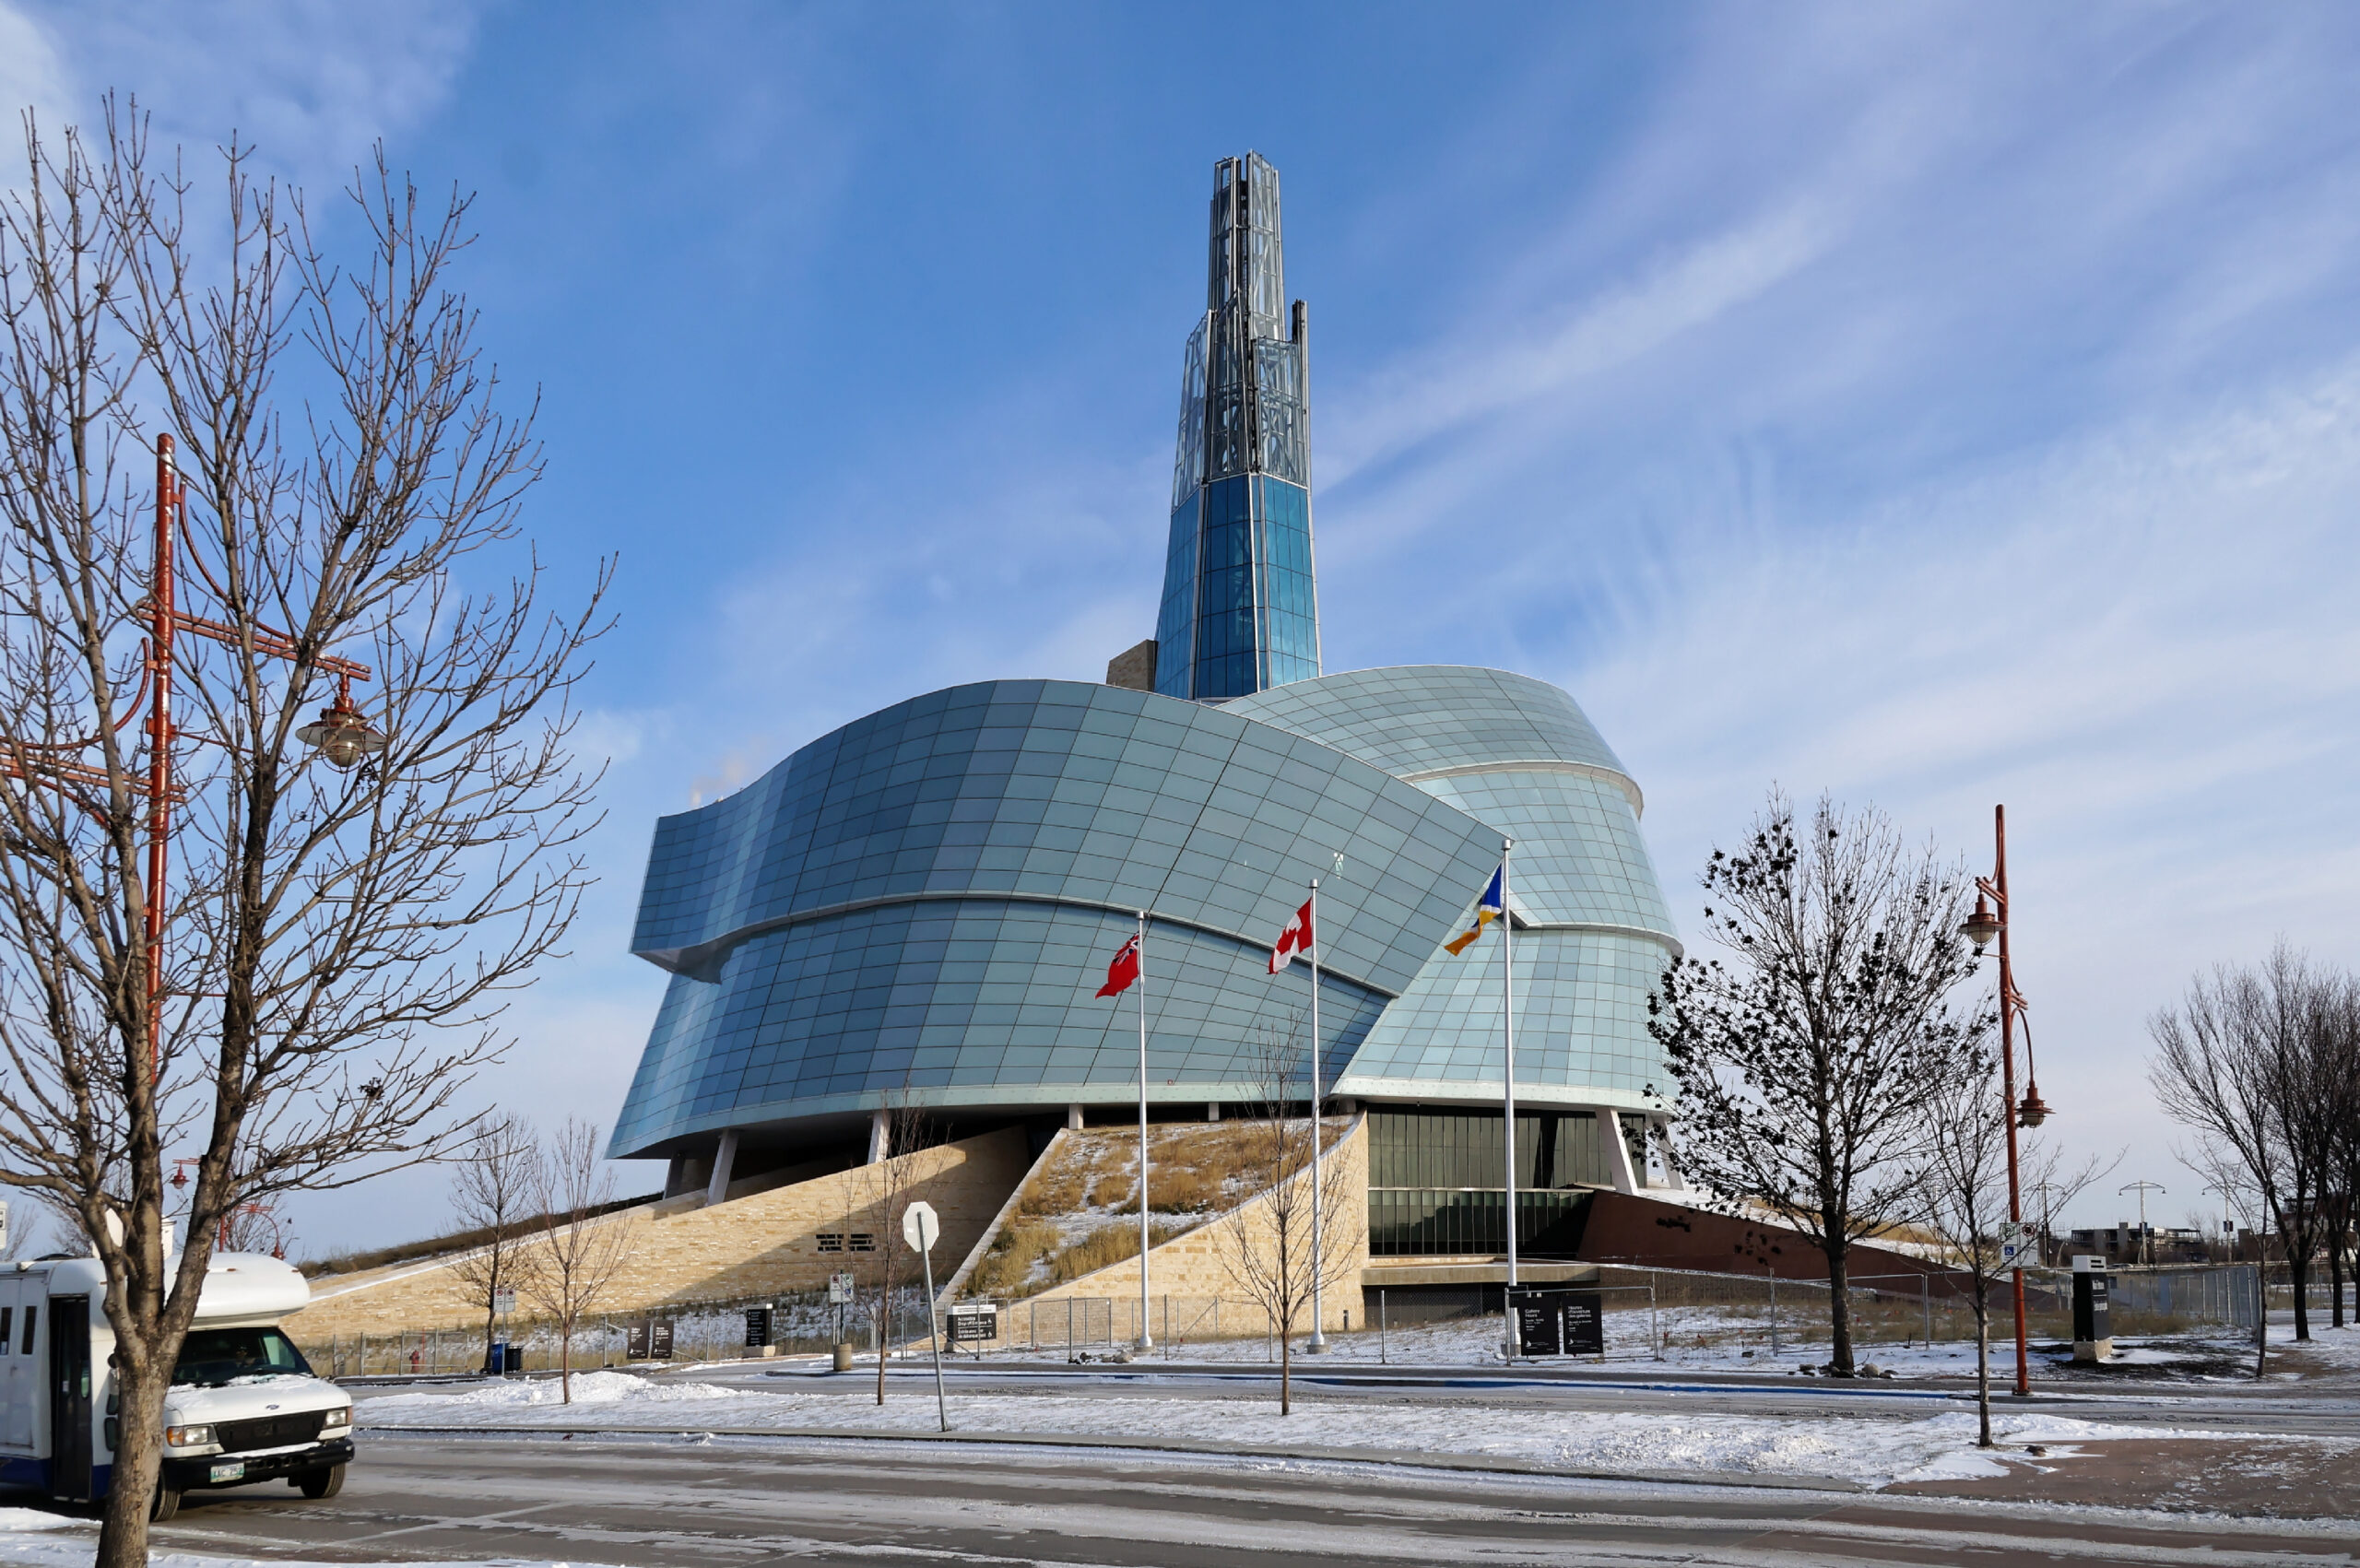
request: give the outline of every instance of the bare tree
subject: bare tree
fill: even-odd
[[[2344,1301],[2346,1280],[2352,1278],[2354,1229],[2360,1207],[2360,979],[2345,973],[2335,978],[2321,1001],[2316,1102],[2310,1114],[2317,1118],[2326,1167],[2322,1181],[2322,1247],[2329,1269],[2331,1292],[2330,1326],[2340,1329],[2346,1326]]]
[[[349,193],[360,245],[347,267],[316,242],[301,196],[253,174],[249,148],[226,147],[203,202],[175,159],[152,160],[143,121],[109,109],[104,136],[44,143],[26,120],[26,177],[0,205],[0,1182],[52,1194],[71,1208],[105,1266],[120,1436],[97,1562],[105,1568],[141,1563],[159,1468],[161,1408],[222,1216],[286,1192],[343,1185],[438,1154],[464,1128],[454,1097],[474,1070],[503,1051],[502,999],[560,944],[585,879],[575,854],[593,785],[571,763],[567,701],[605,574],[580,614],[552,619],[536,603],[538,566],[513,549],[523,496],[539,471],[528,416],[511,418],[451,273],[466,241],[466,201],[431,202],[379,161]],[[183,1250],[167,1249],[166,1178],[175,1147],[195,1157]],[[169,675],[171,726],[137,723]]]
[[[1977,1055],[1961,1063],[1962,1070],[1927,1101],[1921,1192],[1924,1218],[1968,1277],[1976,1331],[1979,1446],[1993,1447],[1990,1420],[1989,1332],[1990,1295],[2004,1265],[1997,1229],[2008,1215],[2006,1151],[2008,1106],[1993,1078],[1989,1060]]]
[[[2310,1265],[2327,1229],[2321,1198],[2331,1179],[2336,1138],[2320,1110],[2334,1052],[2335,1004],[2341,983],[2312,969],[2307,959],[2281,941],[2259,969],[2217,968],[2210,979],[2198,978],[2178,1008],[2159,1011],[2149,1022],[2156,1052],[2149,1066],[2149,1079],[2165,1111],[2233,1161],[2281,1236],[2294,1288],[2295,1339],[2310,1338],[2307,1296]],[[2260,1303],[2257,1377],[2267,1366],[2266,1289]]]
[[[532,1197],[540,1220],[531,1264],[520,1274],[519,1288],[557,1324],[560,1344],[561,1403],[571,1403],[571,1350],[582,1322],[606,1292],[626,1256],[631,1221],[615,1214],[612,1173],[604,1169],[598,1127],[568,1118],[535,1163]]]
[[[856,1212],[876,1229],[861,1233],[849,1228],[856,1208],[848,1201],[845,1245],[850,1249],[856,1235],[867,1234],[874,1253],[846,1256],[860,1308],[870,1319],[879,1347],[875,1403],[885,1403],[888,1363],[891,1354],[896,1315],[906,1289],[900,1278],[900,1253],[894,1243],[918,1173],[914,1156],[939,1141],[934,1119],[914,1104],[906,1085],[886,1095],[881,1156],[846,1173],[847,1192],[857,1195]],[[854,1259],[859,1256],[869,1259],[865,1269]]]
[[[526,1118],[503,1114],[483,1125],[454,1167],[451,1203],[454,1216],[470,1246],[450,1267],[466,1303],[485,1312],[485,1368],[496,1372],[491,1363],[500,1298],[521,1289],[539,1259],[539,1250],[529,1244],[537,1216],[534,1206],[542,1160],[538,1140]]]
[[[1776,789],[1740,853],[1715,850],[1701,879],[1713,902],[1705,915],[1732,961],[1684,959],[1670,966],[1650,1003],[1650,1031],[1663,1045],[1679,1100],[1683,1169],[1729,1214],[1766,1211],[1808,1237],[1824,1256],[1830,1285],[1835,1375],[1855,1372],[1847,1289],[1851,1245],[1913,1212],[1922,1188],[1926,1104],[1990,1024],[1987,1015],[1956,1011],[1949,997],[1972,971],[1974,952],[1958,933],[1972,884],[1963,867],[1905,846],[1890,820],[1871,808],[1852,816],[1823,796],[1805,824]]]
[[[1280,1339],[1281,1415],[1292,1414],[1292,1338],[1319,1294],[1352,1277],[1358,1243],[1347,1218],[1353,1208],[1351,1185],[1332,1155],[1330,1128],[1304,1101],[1308,1089],[1290,1045],[1299,1026],[1262,1031],[1256,1039],[1253,1067],[1260,1102],[1242,1126],[1233,1146],[1245,1199],[1213,1228],[1216,1251],[1230,1282],[1262,1309]],[[1312,1220],[1315,1160],[1325,1222],[1315,1248]]]

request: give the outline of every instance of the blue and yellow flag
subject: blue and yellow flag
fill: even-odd
[[[1461,953],[1481,937],[1488,924],[1502,915],[1504,905],[1503,881],[1504,867],[1495,871],[1478,904],[1473,926],[1445,945],[1446,950],[1455,956]]]

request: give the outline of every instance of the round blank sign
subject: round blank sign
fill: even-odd
[[[927,1202],[913,1201],[905,1209],[903,1219],[903,1230],[905,1241],[912,1249],[929,1254],[939,1234],[938,1216]]]

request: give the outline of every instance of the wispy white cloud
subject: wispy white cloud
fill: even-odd
[[[334,0],[255,0],[230,6],[154,6],[128,0],[0,0],[0,85],[10,105],[37,104],[45,122],[95,124],[101,95],[114,91],[155,114],[160,139],[198,150],[237,137],[257,146],[265,165],[305,183],[337,180],[381,136],[399,135],[444,102],[473,41],[481,0],[420,0],[401,6],[352,6]],[[30,37],[24,59],[48,61],[31,83],[19,85],[10,41]]]

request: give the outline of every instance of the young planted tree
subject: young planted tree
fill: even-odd
[[[380,163],[350,190],[346,257],[318,242],[301,195],[254,175],[247,148],[226,148],[200,185],[111,105],[104,135],[44,142],[27,120],[25,165],[0,205],[0,1180],[62,1203],[104,1265],[119,1435],[97,1561],[104,1568],[141,1563],[159,1475],[162,1407],[222,1218],[290,1192],[345,1185],[442,1153],[466,1133],[456,1099],[473,1071],[505,1050],[502,1002],[562,939],[585,878],[575,854],[593,784],[570,760],[568,701],[594,610],[552,619],[537,602],[537,568],[512,549],[537,450],[475,344],[476,318],[452,277],[466,239],[466,201],[431,202]],[[169,1247],[168,1183],[177,1151],[193,1158],[181,1250]]]
[[[571,1403],[571,1350],[583,1321],[608,1291],[627,1254],[631,1221],[615,1213],[613,1175],[604,1169],[598,1128],[569,1118],[534,1164],[532,1193],[539,1224],[529,1264],[520,1275],[519,1289],[556,1324],[560,1337],[561,1403]]]
[[[847,1256],[847,1271],[853,1273],[860,1308],[870,1319],[879,1348],[875,1403],[885,1403],[888,1363],[891,1356],[896,1318],[907,1288],[901,1278],[900,1226],[919,1173],[914,1156],[939,1141],[933,1119],[912,1101],[905,1087],[887,1095],[880,1156],[847,1173],[848,1191],[856,1196],[857,1213],[871,1229],[862,1233],[850,1229],[855,1208],[848,1202],[846,1245],[849,1250],[856,1234],[869,1235],[874,1252]]]
[[[450,1267],[467,1303],[485,1312],[485,1369],[499,1372],[491,1363],[501,1299],[520,1291],[538,1263],[540,1249],[532,1244],[539,1216],[535,1207],[542,1164],[538,1141],[528,1121],[518,1115],[502,1115],[484,1123],[454,1167],[451,1201],[454,1217],[470,1247]]]
[[[2194,980],[2181,1006],[2158,1012],[2149,1022],[2155,1048],[2148,1077],[2165,1113],[2191,1128],[2253,1192],[2282,1239],[2294,1289],[2295,1338],[2310,1338],[2307,1295],[2311,1264],[2326,1236],[2327,1216],[2321,1200],[2335,1178],[2337,1134],[2332,1112],[2341,999],[2350,982],[2317,970],[2282,940],[2258,969],[2219,967],[2211,977]],[[2267,1313],[2262,1311],[2258,1339],[2258,1378],[2266,1366]]]
[[[1973,886],[1964,868],[1905,846],[1889,819],[1871,809],[1850,815],[1823,796],[1806,822],[1776,790],[1739,854],[1714,851],[1704,875],[1708,926],[1729,950],[1729,961],[1683,959],[1669,968],[1650,1003],[1650,1032],[1662,1043],[1680,1102],[1682,1171],[1730,1214],[1766,1213],[1802,1232],[1823,1255],[1829,1280],[1835,1375],[1855,1373],[1847,1289],[1853,1244],[1916,1211],[1923,1183],[1927,1103],[1975,1049],[1990,1019],[1954,1008],[1951,996],[1973,971],[1974,951],[1958,932]]]
[[[2008,1108],[1988,1059],[1972,1055],[1960,1064],[1962,1070],[1929,1098],[1925,1109],[1921,1196],[1924,1217],[1968,1279],[1976,1339],[1976,1385],[1980,1447],[1994,1446],[1990,1420],[1989,1330],[1991,1294],[2003,1274],[1999,1229],[2008,1218],[2006,1152]]]
[[[1334,1154],[1335,1131],[1317,1114],[1301,1114],[1308,1084],[1295,1067],[1288,1032],[1265,1034],[1257,1043],[1255,1070],[1261,1092],[1233,1143],[1243,1201],[1213,1227],[1216,1253],[1233,1287],[1261,1308],[1280,1340],[1281,1415],[1291,1414],[1292,1335],[1313,1314],[1315,1299],[1357,1276],[1361,1240],[1354,1223],[1353,1185]],[[1316,1179],[1324,1222],[1315,1244],[1313,1221],[1313,1184]]]

